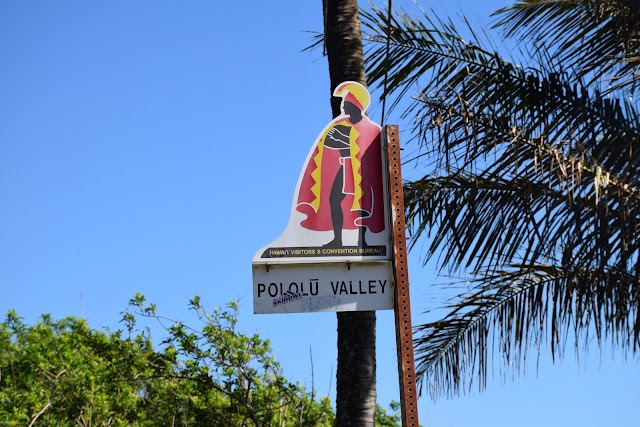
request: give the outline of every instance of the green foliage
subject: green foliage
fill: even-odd
[[[376,427],[392,427],[401,426],[401,419],[400,414],[396,413],[390,414],[380,405],[376,403],[375,422]],[[389,404],[392,411],[398,411],[400,406],[398,402],[393,401]]]
[[[638,355],[640,348],[640,156],[640,119],[637,94],[640,66],[640,9],[637,1],[618,0],[606,1],[520,0],[496,13],[498,27],[507,37],[514,36],[523,53],[520,61],[510,59],[468,26],[469,37],[462,37],[452,22],[439,19],[431,11],[397,12],[388,20],[386,11],[375,9],[365,15],[369,82],[382,86],[388,80],[386,96],[395,97],[392,106],[404,99],[405,116],[413,119],[417,145],[410,159],[423,177],[405,184],[405,202],[413,244],[427,241],[427,258],[435,258],[440,269],[464,277],[468,289],[453,300],[444,319],[418,326],[415,341],[418,380],[434,395],[459,392],[475,382],[481,388],[486,384],[490,349],[500,352],[506,366],[521,367],[528,351],[549,345],[553,357],[563,356],[565,343],[573,339],[577,351],[587,347],[593,338]],[[405,95],[415,91],[410,101]]]
[[[123,318],[127,331],[103,332],[89,328],[84,320],[71,317],[56,322],[46,315],[34,326],[26,326],[13,311],[0,326],[0,418],[3,426],[205,426],[333,426],[334,415],[328,398],[315,399],[314,394],[287,380],[273,356],[269,343],[256,335],[248,336],[237,331],[237,305],[231,302],[227,308],[206,312],[197,296],[189,304],[200,320],[200,327],[196,328],[156,315],[156,306],[146,303],[143,296],[137,294],[131,301],[131,310],[124,313]],[[149,331],[137,332],[137,320],[141,317],[153,317],[166,325],[167,336],[159,349],[153,348]]]
[[[56,322],[46,315],[34,326],[29,327],[22,323],[14,312],[9,312],[7,320],[0,325],[0,419],[8,426],[76,425],[80,426],[125,425],[146,425],[138,407],[143,403],[139,397],[145,388],[144,382],[139,380],[141,374],[148,372],[152,354],[151,343],[142,336],[124,340],[117,334],[108,334],[90,329],[83,320],[71,317]]]
[[[333,415],[327,399],[316,401],[299,386],[286,380],[278,363],[273,356],[269,343],[256,335],[248,336],[237,331],[237,304],[231,301],[225,311],[217,308],[210,314],[203,308],[199,296],[192,299],[189,304],[192,311],[198,316],[203,327],[194,329],[180,322],[159,317],[156,313],[156,307],[145,303],[144,297],[136,295],[130,304],[138,314],[163,320],[169,324],[167,328],[168,336],[163,342],[164,350],[161,372],[165,371],[169,377],[188,384],[188,390],[182,390],[171,397],[179,400],[181,410],[179,414],[165,414],[179,417],[188,425],[245,425],[249,423],[256,426],[319,426],[331,424]],[[155,412],[166,412],[164,404],[159,402]]]

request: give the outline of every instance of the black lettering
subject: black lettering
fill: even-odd
[[[315,282],[311,281],[310,284],[310,291],[311,295],[318,295],[318,283],[316,280]],[[315,283],[315,293],[313,286]],[[335,290],[334,293],[335,295]]]
[[[341,283],[340,290],[340,294],[348,294],[348,293],[345,281],[342,281]]]
[[[357,294],[357,292],[354,292],[353,289],[353,285],[352,281],[349,281],[350,294]]]
[[[336,295],[338,290],[339,282],[335,282],[335,286],[333,281],[331,281],[331,285],[334,295]],[[316,285],[317,287],[317,283],[316,281]]]
[[[375,289],[376,283],[376,281],[374,280],[370,280],[368,281],[369,287],[369,292],[370,294],[374,294],[377,293]]]
[[[276,283],[271,283],[270,285],[269,283],[268,292],[269,296],[274,297],[278,295],[278,287]],[[272,293],[272,288],[274,289]]]
[[[263,292],[267,289],[266,288],[265,284],[261,283],[259,283],[258,286],[258,297],[260,297],[262,292]]]
[[[387,283],[387,280],[381,281],[380,279],[379,281],[380,285],[382,289],[382,292],[380,293],[384,293],[385,291],[385,287]]]
[[[295,282],[291,282],[289,286],[289,291],[293,292],[294,293],[298,293],[299,291],[298,284]],[[292,290],[292,289],[295,285],[295,291]]]
[[[362,281],[360,280],[358,281],[359,285],[359,293],[361,294],[365,294],[367,293],[365,289],[363,292],[362,285]]]
[[[300,283],[300,291],[299,291],[303,296],[307,296],[309,295],[305,290],[304,282],[302,280]]]

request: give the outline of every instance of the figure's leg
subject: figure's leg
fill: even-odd
[[[343,211],[342,212],[341,202],[345,199],[345,194],[342,192],[344,175],[344,167],[340,167],[331,188],[329,200],[330,209],[332,224],[334,232],[334,238],[335,239],[323,246],[332,247],[338,247],[342,246]]]
[[[362,226],[357,229],[359,229],[358,238],[358,247],[364,248],[368,246],[365,239],[365,235],[367,228],[368,227]]]
[[[363,225],[365,219],[370,217],[371,213],[366,210],[358,210],[358,219],[355,223],[359,226],[358,229],[358,247],[364,248],[368,246],[365,239],[365,235],[368,228],[367,226]]]

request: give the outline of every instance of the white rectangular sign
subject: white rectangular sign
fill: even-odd
[[[253,265],[254,313],[284,313],[358,311],[393,309],[393,279],[391,263],[386,261],[368,263],[338,264],[338,263],[295,265],[278,264],[274,265]]]

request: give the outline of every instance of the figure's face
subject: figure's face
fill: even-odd
[[[359,119],[362,115],[362,111],[354,104],[348,101],[344,101],[343,104],[343,109],[344,113],[352,118]]]

